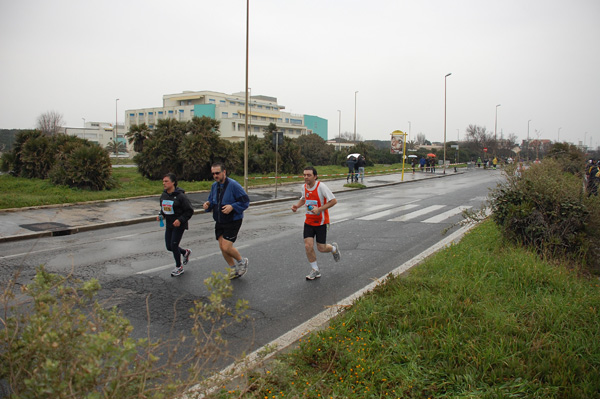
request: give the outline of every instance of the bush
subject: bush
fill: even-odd
[[[106,309],[94,299],[101,287],[96,280],[83,282],[49,273],[40,266],[32,283],[22,288],[21,292],[32,299],[31,309],[23,309],[23,303],[16,304],[15,283],[11,282],[0,295],[5,310],[0,318],[0,379],[8,382],[13,398],[86,398],[90,399],[111,398],[135,398],[158,399],[181,396],[186,390],[202,381],[206,371],[202,367],[224,355],[223,348],[226,343],[222,337],[223,330],[244,319],[247,302],[239,300],[233,310],[224,300],[232,296],[233,287],[224,273],[216,273],[204,282],[210,292],[208,301],[196,301],[189,313],[195,324],[189,334],[192,342],[188,344],[183,335],[170,343],[131,338],[132,327],[116,308]],[[0,387],[0,397],[4,393]]]
[[[74,148],[59,159],[53,167],[49,176],[52,182],[57,185],[64,185],[81,189],[86,189],[97,191],[114,188],[117,182],[112,178],[112,168],[109,156],[103,149],[96,145],[89,146],[79,145]]]
[[[510,240],[535,249],[541,254],[551,257],[568,258],[582,262],[597,271],[600,263],[596,255],[600,242],[597,233],[600,222],[599,202],[597,197],[588,198],[583,191],[581,178],[563,171],[564,166],[560,161],[553,159],[546,159],[541,164],[533,166],[523,172],[521,178],[514,174],[515,168],[507,168],[507,180],[493,191],[491,196],[492,218]]]

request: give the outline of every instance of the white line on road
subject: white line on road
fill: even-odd
[[[432,212],[439,209],[443,208],[445,205],[433,205],[428,207],[427,207],[411,213],[394,218],[388,220],[388,221],[397,222],[407,221],[428,213]]]
[[[360,220],[373,220],[389,216],[394,213],[396,213],[414,208],[418,206],[417,204],[407,204],[391,209],[389,209],[385,211],[379,212],[358,218]]]
[[[170,265],[165,265],[137,272],[135,273],[139,275],[142,274],[150,274],[156,272],[162,271],[174,267],[172,263],[168,264]],[[189,262],[208,258],[214,256],[221,255],[221,251],[217,252],[216,252],[189,259]],[[245,245],[237,247],[235,248],[239,249],[237,250],[249,247],[251,245],[247,244],[249,245]]]
[[[423,221],[421,222],[425,223],[439,223],[446,219],[463,212],[463,210],[472,208],[472,206],[460,206],[439,214]]]

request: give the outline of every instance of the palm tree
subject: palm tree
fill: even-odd
[[[119,153],[125,153],[127,152],[127,148],[124,142],[118,141],[112,141],[112,140],[105,146],[106,150],[110,153],[114,153],[115,155]]]
[[[150,134],[150,130],[147,125],[144,123],[140,125],[131,125],[129,131],[125,135],[128,139],[129,144],[133,144],[133,148],[135,152],[140,153],[143,149],[144,141],[148,138]]]

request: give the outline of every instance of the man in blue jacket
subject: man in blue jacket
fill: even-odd
[[[225,166],[221,163],[214,163],[211,168],[212,174],[215,181],[212,185],[208,200],[202,205],[206,212],[212,211],[215,222],[215,234],[224,258],[231,269],[230,278],[234,279],[242,276],[246,273],[248,265],[248,259],[241,256],[239,252],[233,245],[236,240],[243,218],[243,212],[249,207],[249,197],[240,184],[234,180],[227,177]]]

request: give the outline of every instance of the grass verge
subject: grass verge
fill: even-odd
[[[542,261],[534,254],[504,242],[493,222],[487,221],[474,229],[460,242],[434,255],[402,277],[389,278],[370,294],[364,296],[322,330],[305,337],[293,351],[279,356],[262,372],[250,372],[246,386],[221,391],[217,397],[278,398],[300,397],[307,398],[495,398],[512,397],[535,398],[591,398],[600,396],[600,291],[598,279],[585,278],[561,265],[555,265]]]

